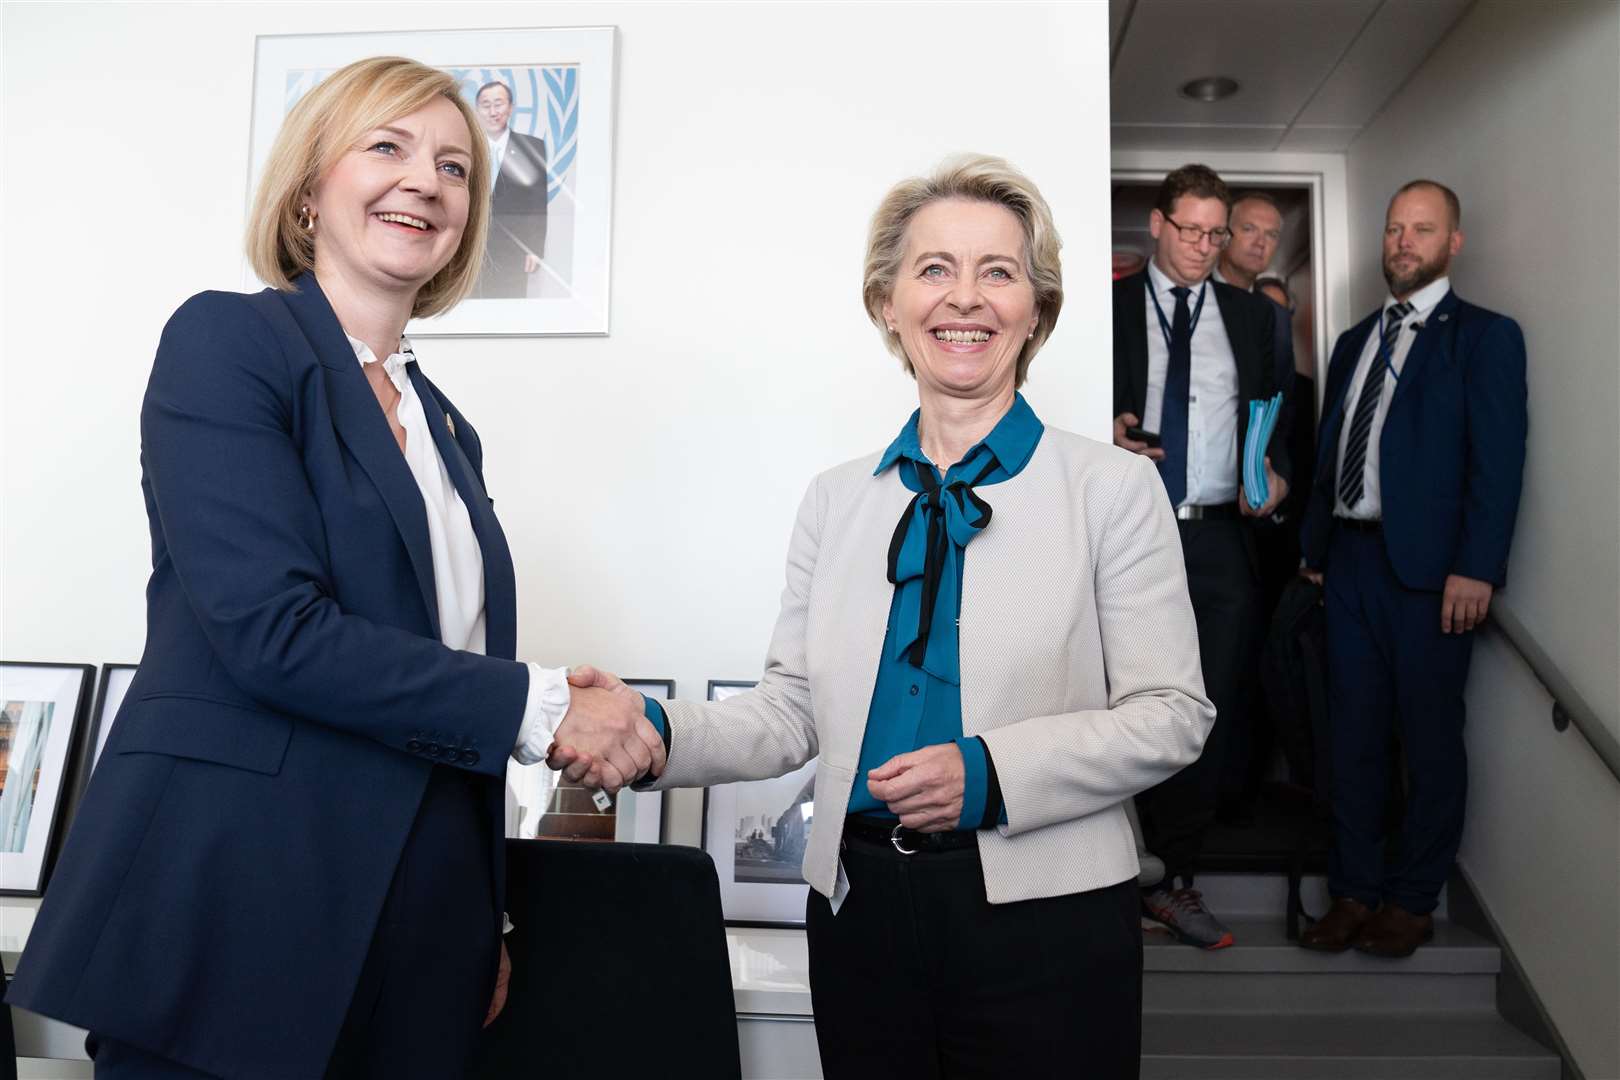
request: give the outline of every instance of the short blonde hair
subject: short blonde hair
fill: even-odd
[[[1034,336],[1026,341],[1016,363],[1015,385],[1023,386],[1032,360],[1053,331],[1063,302],[1060,240],[1047,203],[1033,183],[1003,159],[984,155],[965,155],[944,161],[932,174],[901,181],[888,192],[875,212],[869,230],[864,269],[863,300],[868,314],[881,333],[887,348],[900,359],[907,374],[916,374],[897,334],[889,333],[881,309],[891,297],[904,256],[906,235],[910,222],[921,209],[939,200],[958,199],[990,203],[1007,208],[1023,227],[1025,271],[1034,289],[1038,315]]]
[[[254,272],[266,284],[283,291],[292,289],[292,277],[314,270],[314,235],[298,223],[308,192],[366,132],[421,109],[440,96],[453,102],[469,126],[472,162],[468,177],[469,197],[468,218],[460,245],[447,264],[417,291],[412,317],[432,316],[449,310],[472,290],[483,261],[490,210],[490,154],[474,113],[461,96],[456,80],[447,73],[403,57],[375,57],[351,63],[326,77],[294,106],[279,131],[258,186],[246,238],[247,253]]]

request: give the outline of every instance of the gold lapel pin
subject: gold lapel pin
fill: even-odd
[[[451,436],[454,437],[456,433],[453,419],[447,412],[445,416],[447,428]]]

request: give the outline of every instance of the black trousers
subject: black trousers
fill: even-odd
[[[848,839],[842,855],[851,890],[836,917],[826,899],[812,891],[806,908],[812,997],[822,1066],[826,1080],[871,1080],[876,1077],[928,1080],[1022,1077],[1134,1080],[1139,1071],[1142,989],[1142,949],[1138,895],[1133,880],[1083,893],[997,905],[987,903],[977,848],[903,856],[887,845]]]
[[[1165,862],[1167,878],[1192,878],[1207,829],[1215,814],[1224,758],[1246,759],[1251,728],[1248,721],[1250,677],[1259,646],[1262,599],[1254,541],[1247,522],[1239,520],[1178,521],[1191,601],[1195,615],[1205,689],[1217,711],[1216,721],[1198,760],[1137,797],[1136,804],[1147,848]]]
[[[462,1075],[490,1003],[499,948],[498,911],[492,894],[491,827],[471,780],[458,770],[436,765],[396,871],[326,1074],[328,1080],[448,1080]],[[88,1040],[97,1080],[205,1080],[212,1075],[120,1042],[93,1036]]]
[[[1334,847],[1329,866],[1329,889],[1335,897],[1352,897],[1372,907],[1387,899],[1418,915],[1432,911],[1451,870],[1463,831],[1467,783],[1464,691],[1475,633],[1440,633],[1441,593],[1408,589],[1394,576],[1381,534],[1336,527],[1332,536],[1324,592],[1328,653]],[[1398,863],[1386,866],[1384,835],[1385,810],[1392,778],[1390,742],[1397,735],[1404,752],[1408,787]]]

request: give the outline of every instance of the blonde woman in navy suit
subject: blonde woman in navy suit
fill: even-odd
[[[10,1002],[91,1030],[97,1077],[457,1077],[478,1030],[502,1006],[503,782],[506,759],[540,760],[556,735],[591,744],[604,767],[630,777],[660,764],[664,746],[633,700],[567,685],[565,671],[515,662],[515,588],[511,556],[484,487],[481,444],[471,424],[422,373],[403,331],[409,318],[445,312],[470,290],[481,256],[489,209],[489,155],[474,118],[449,75],[402,58],[372,58],[335,71],[293,108],[277,140],[253,210],[248,246],[256,272],[273,287],[253,296],[206,292],[187,301],[165,327],[141,413],[143,484],[153,543],[146,652],[110,735],[10,991]]]
[[[870,230],[863,290],[867,312],[918,387],[919,406],[887,449],[820,474],[804,496],[790,542],[781,611],[758,687],[720,703],[667,702],[668,766],[656,785],[691,787],[781,775],[817,757],[813,821],[804,857],[812,996],[824,1074],[835,1078],[1073,1076],[1118,1080],[1138,1074],[1142,964],[1136,850],[1124,803],[1196,758],[1212,723],[1175,524],[1153,465],[1122,450],[1045,426],[1017,389],[1056,322],[1063,295],[1057,237],[1046,202],[1028,179],[997,158],[968,157],[896,186],[881,203]],[[590,781],[561,738],[553,763]],[[611,675],[579,672],[611,687]]]

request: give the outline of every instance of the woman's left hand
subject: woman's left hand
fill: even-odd
[[[921,832],[951,831],[959,828],[965,784],[965,766],[960,748],[953,742],[924,747],[918,750],[897,755],[868,773],[868,789],[873,796],[886,804],[890,812],[898,816],[903,826]]]
[[[491,1002],[483,1026],[488,1027],[501,1013],[506,1003],[511,972],[511,963],[504,940],[501,944],[497,977]]]

